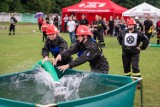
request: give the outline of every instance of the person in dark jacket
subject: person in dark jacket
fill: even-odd
[[[139,64],[140,50],[145,50],[147,47],[149,43],[149,41],[147,37],[140,31],[136,29],[135,28],[135,24],[136,24],[135,20],[131,18],[128,22],[128,29],[123,30],[118,37],[118,39],[121,46],[122,44],[122,57],[124,72],[126,76],[131,76],[133,71],[133,76],[136,77],[141,77],[140,71],[139,68]],[[132,73],[130,68],[131,67],[131,63],[132,65]],[[143,45],[139,46],[141,42],[143,43],[141,44]]]
[[[139,21],[139,17],[136,16],[135,18],[136,24],[136,28],[141,31],[143,32],[143,26],[141,22]]]
[[[54,60],[54,58],[57,57],[58,53],[59,54],[68,48],[67,42],[62,38],[63,37],[58,36],[59,30],[53,25],[49,25],[46,31],[46,33],[48,36],[48,37],[43,48],[42,49],[42,55],[44,59],[43,59],[42,63],[44,63],[44,62],[49,60],[49,52],[51,52],[51,54],[55,57],[51,59],[52,63]],[[58,66],[70,63],[72,59],[71,56],[65,56],[61,58],[63,59],[62,60],[57,62],[57,66]]]
[[[13,31],[13,35],[15,35],[15,28],[17,21],[17,20],[14,16],[14,15],[13,13],[10,19],[10,24],[9,31],[9,35],[11,35],[11,31]]]
[[[78,56],[76,59],[69,63],[65,65],[60,66],[57,68],[61,71],[65,71],[68,68],[70,68],[78,66],[88,61],[89,61],[91,69],[92,72],[103,73],[108,73],[109,67],[108,62],[102,53],[102,50],[95,41],[92,41],[92,34],[90,30],[87,26],[83,25],[79,25],[78,29],[76,34],[78,38],[78,41],[74,44],[68,49],[59,54],[56,58],[53,64],[56,65],[57,63],[57,61],[61,60],[61,58],[65,56],[69,56],[75,54],[79,55]]]
[[[84,25],[88,26],[89,23],[87,19],[86,18],[85,14],[82,14],[82,19],[79,21],[80,25]]]
[[[99,33],[99,41],[98,41],[100,46],[103,47],[105,47],[104,38],[103,36],[104,32],[107,28],[105,22],[103,21],[101,16],[99,16],[98,19],[97,29]]]

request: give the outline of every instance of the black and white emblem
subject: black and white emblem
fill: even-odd
[[[137,44],[137,34],[135,33],[126,33],[124,43],[124,45],[129,46],[136,46]]]
[[[134,42],[134,37],[131,35],[126,38],[128,43],[131,44]]]

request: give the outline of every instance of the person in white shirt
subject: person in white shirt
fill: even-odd
[[[76,42],[75,31],[76,26],[75,21],[73,21],[71,16],[70,15],[69,20],[67,24],[67,29],[69,33],[71,42],[72,44]]]

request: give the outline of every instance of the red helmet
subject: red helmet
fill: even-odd
[[[135,25],[136,23],[134,19],[130,18],[129,22],[128,20],[128,25]]]
[[[49,25],[46,31],[47,36],[48,35],[51,34],[59,33],[59,31],[56,26],[52,25]]]
[[[79,36],[84,35],[88,35],[92,36],[93,35],[90,30],[89,27],[88,27],[84,25],[79,25],[77,29],[77,31],[76,35]]]

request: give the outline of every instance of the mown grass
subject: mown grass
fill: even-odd
[[[27,70],[32,68],[32,67],[38,60],[42,59],[41,53],[41,49],[42,49],[44,43],[42,41],[42,35],[38,30],[38,25],[29,23],[30,24],[17,24],[16,29],[16,35],[14,36],[9,36],[8,34],[8,30],[9,24],[7,23],[2,23],[0,26],[2,25],[7,26],[7,29],[0,29],[0,75],[5,74]],[[148,47],[147,50],[141,52],[140,61],[140,63],[139,63],[144,85],[144,107],[160,107],[160,96],[159,89],[160,85],[159,81],[160,81],[159,75],[160,71],[160,48],[152,47]],[[107,58],[109,62],[110,66],[110,74],[123,75],[123,69],[121,57],[121,48],[118,43],[116,38],[114,37],[105,37],[106,48],[103,49],[103,53]],[[90,64],[86,63],[73,69],[81,70],[85,70],[89,71],[89,65]],[[139,90],[137,90],[136,95],[135,101],[135,105],[136,107],[140,107],[140,101]],[[67,33],[61,33],[61,35],[69,44],[70,45],[69,37]],[[156,43],[156,37],[152,38],[151,39],[151,43]],[[35,30],[36,32],[33,31]]]

